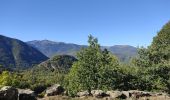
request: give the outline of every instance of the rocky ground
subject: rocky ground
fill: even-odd
[[[52,96],[39,99],[37,100],[170,100],[170,98],[167,94],[161,93],[154,93],[139,91],[125,91],[121,92],[119,91],[115,91],[113,92],[112,93],[112,94],[105,96],[101,97],[103,96],[98,96],[101,94],[99,93],[100,94],[97,93],[90,96],[81,96],[73,98],[65,96]]]
[[[101,90],[92,90],[90,95],[87,91],[85,91],[79,92],[75,98],[69,97],[65,95],[64,94],[64,88],[58,84],[55,84],[44,91],[44,97],[42,98],[38,98],[36,94],[32,90],[28,89],[17,89],[10,86],[6,86],[0,89],[0,100],[170,100],[170,96],[168,94],[164,93],[160,93],[148,92],[135,90],[127,91],[109,91],[105,92]]]
[[[37,99],[40,100],[124,100],[122,99],[118,99],[104,98],[97,98],[91,97],[77,98],[73,98],[61,96],[53,96],[49,97],[46,97],[42,99]],[[142,97],[138,99],[128,98],[130,99],[124,99],[127,100],[170,100],[170,98],[168,97],[160,96],[156,96],[158,97]]]

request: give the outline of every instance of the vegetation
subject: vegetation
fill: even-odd
[[[33,90],[38,94],[44,91],[47,87],[52,85],[56,83],[61,84],[62,86],[64,78],[66,74],[67,74],[73,63],[73,62],[77,61],[77,59],[71,56],[66,55],[62,55],[60,56],[56,56],[51,59],[44,62],[39,65],[35,66],[31,69],[19,72],[15,72],[3,71],[2,75],[1,73],[0,76],[0,86],[3,86],[8,85],[13,86],[19,88],[29,88]],[[3,68],[2,66],[1,68]]]
[[[66,78],[66,86],[70,95],[74,95],[77,92],[83,90],[88,90],[89,93],[91,93],[91,90],[98,89],[112,89],[114,82],[115,84],[114,79],[117,73],[114,71],[117,70],[119,63],[116,57],[110,54],[106,49],[103,52],[100,48],[100,46],[97,39],[92,37],[93,36],[89,36],[89,47],[87,48],[82,49],[77,55],[77,57],[78,61],[74,63],[70,72]]]
[[[155,91],[170,92],[170,22],[168,22],[153,40],[152,44],[147,48],[139,48],[138,52],[138,56],[132,59],[128,64],[122,63],[113,55],[106,49],[101,49],[97,39],[90,35],[88,40],[89,46],[81,50],[77,54],[77,59],[71,56],[67,56],[65,55],[61,56],[57,56],[27,71],[17,72],[12,72],[4,71],[4,67],[0,66],[1,71],[0,76],[0,86],[9,85],[16,87],[23,88],[30,88],[38,93],[40,93],[49,86],[53,84],[58,83],[64,86],[70,96],[75,96],[77,92],[87,90],[90,94],[92,90],[98,89],[105,90],[132,90],[139,89],[137,90]]]
[[[5,86],[12,86],[17,87],[15,86],[19,87],[20,82],[19,81],[19,76],[15,73],[11,73],[7,71],[3,71],[0,75],[0,87]]]
[[[162,29],[158,34],[156,37],[154,37],[152,44],[147,48],[143,48],[139,50],[139,54],[138,58],[134,59],[133,64],[134,64],[140,68],[138,69],[145,69],[142,71],[146,73],[144,77],[148,77],[148,81],[150,81],[146,83],[149,84],[150,84],[150,89],[145,88],[148,90],[159,90],[169,92],[170,86],[169,88],[170,76],[170,22],[168,22]]]
[[[168,23],[167,23],[153,40],[152,45],[147,48],[140,48],[138,52],[138,56],[132,59],[130,63],[128,64],[123,64],[119,63],[115,60],[108,60],[108,54],[107,52],[106,54],[107,56],[100,56],[104,54],[103,53],[100,49],[100,47],[98,43],[97,44],[97,40],[90,36],[89,39],[89,47],[80,51],[77,56],[78,56],[78,62],[75,63],[72,68],[70,72],[66,78],[66,80],[68,80],[67,86],[68,90],[71,95],[75,95],[76,92],[84,90],[88,90],[95,89],[103,89],[101,90],[112,88],[110,89],[129,90],[134,89],[152,91],[158,91],[169,92],[170,90],[170,36],[170,22]],[[103,84],[102,81],[105,80],[104,82],[109,83],[107,84]],[[106,66],[110,66],[108,70],[104,70],[108,67]],[[108,76],[105,76],[104,72],[108,74]],[[103,72],[100,72],[102,68],[103,70],[104,68]],[[105,87],[105,88],[99,86],[101,85]],[[106,63],[107,61],[111,63]],[[104,59],[105,60],[100,60],[100,59]]]

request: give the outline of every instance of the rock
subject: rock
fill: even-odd
[[[128,91],[122,91],[122,94],[126,97],[124,98],[129,98],[133,95]]]
[[[126,99],[130,97],[132,95],[127,91],[121,91],[123,92],[117,91],[107,91],[106,94],[109,95],[111,99]]]
[[[107,97],[108,96],[104,91],[100,90],[92,90],[91,93],[94,97],[99,98]]]
[[[166,93],[155,93],[155,96],[170,96]]]
[[[17,100],[18,96],[18,90],[10,86],[3,86],[5,87],[1,88],[0,93],[0,100]]]
[[[77,95],[79,97],[89,96],[89,95],[88,91],[84,91],[82,92],[78,92]]]
[[[128,92],[131,93],[132,97],[134,98],[147,97],[154,96],[154,94],[150,92],[139,91],[135,90],[132,90]]]
[[[53,96],[62,94],[64,92],[64,88],[58,84],[56,84],[52,86],[46,90],[46,92],[45,96]]]
[[[34,91],[33,91],[29,89],[23,90],[25,89],[18,89],[18,97],[19,99],[17,100],[36,100],[35,94]]]
[[[110,98],[114,99],[118,97],[122,94],[120,91],[107,91],[106,94],[110,96]]]

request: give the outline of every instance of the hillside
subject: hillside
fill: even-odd
[[[36,93],[40,93],[43,92],[44,89],[46,89],[46,87],[55,83],[63,84],[64,79],[63,79],[65,76],[69,71],[72,65],[77,59],[72,56],[64,55],[59,55],[57,56],[52,57],[54,58],[48,59],[48,60],[41,63],[28,70],[25,70],[22,74],[22,76],[24,80],[24,84],[28,84],[26,86],[26,88],[30,88],[36,92]],[[36,84],[35,82],[36,80]]]
[[[44,68],[50,70],[64,70],[65,71],[70,69],[73,63],[74,62],[78,60],[75,58],[75,57],[67,55],[57,55],[59,56],[54,56],[54,57],[46,61],[45,61],[38,65],[38,66],[41,70],[41,67],[43,69]]]
[[[0,65],[2,65],[7,68],[16,69],[23,69],[31,67],[32,65],[41,63],[41,62],[46,60],[49,58],[47,57],[36,49],[19,40],[7,37],[0,35]]]
[[[114,54],[119,58],[122,60],[120,61],[125,61],[126,62],[131,58],[137,55],[137,48],[133,47],[134,46],[124,45],[114,45],[116,46],[112,46],[107,49],[112,52]]]
[[[45,55],[49,57],[52,57],[56,55],[60,55],[64,54],[67,55],[71,55],[75,56],[76,52],[80,50],[81,48],[85,48],[88,47],[84,45],[70,44],[72,43],[56,42],[47,40],[43,40],[39,41],[37,40],[32,41],[26,42],[30,45],[36,48],[40,51]],[[125,62],[129,60],[129,59],[137,54],[137,48],[133,47],[134,46],[124,45],[117,45],[113,46],[109,46],[105,47],[107,46],[102,46],[102,48],[107,48],[110,52],[114,54],[119,58],[120,58],[120,60]]]

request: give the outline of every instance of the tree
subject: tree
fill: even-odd
[[[20,75],[17,75],[19,74],[12,72],[14,73],[12,73],[8,71],[3,71],[0,75],[0,87],[5,86],[10,86],[19,87],[20,83]]]
[[[149,88],[145,88],[145,89],[150,90],[154,90],[169,91],[170,89],[170,84],[169,86],[170,80],[169,82],[170,78],[170,22],[168,22],[168,23],[164,25],[162,29],[158,32],[157,36],[153,38],[153,41],[151,45],[147,48],[141,48],[138,53],[138,57],[137,57],[132,61],[134,65],[140,67],[140,71],[141,70],[145,73],[141,74],[142,77],[137,81],[141,81],[145,83],[142,84],[146,84],[145,86],[149,85]],[[140,84],[139,87],[141,87]],[[146,80],[148,81],[145,81]]]
[[[135,66],[142,67],[148,67],[152,66],[152,64],[150,60],[150,53],[149,49],[142,47],[138,49],[138,56],[133,58],[132,59],[130,63],[134,64]]]
[[[10,73],[7,71],[3,71],[1,75],[0,76],[0,86],[7,86],[5,85],[9,86],[12,85],[12,79]]]
[[[165,61],[169,61],[170,59],[170,22],[166,23],[168,24],[165,24],[156,37],[154,37],[152,44],[149,48],[149,49],[151,52],[150,60],[154,62],[156,64],[161,63]]]
[[[85,48],[81,50],[81,51],[77,53],[77,57],[78,61],[74,63],[69,74],[68,74],[66,78],[67,82],[66,86],[68,90],[69,94],[74,95],[76,92],[84,90],[88,90],[89,93],[91,93],[91,90],[96,89],[101,89],[105,90],[110,89],[114,86],[114,80],[115,82],[114,76],[116,76],[116,71],[119,64],[119,63],[116,57],[110,54],[106,48],[103,52],[100,48],[100,46],[98,43],[98,39],[90,35],[89,38],[88,42],[89,44],[88,48]]]
[[[152,42],[151,46],[150,46],[147,48],[143,48],[139,49],[138,56],[135,62],[136,62],[137,66],[146,66],[144,67],[148,66],[146,67],[154,66],[161,63],[163,64],[164,63],[168,63],[170,60],[170,22],[168,22],[168,23],[164,25],[162,29],[158,32],[157,36],[153,38],[153,42]]]

